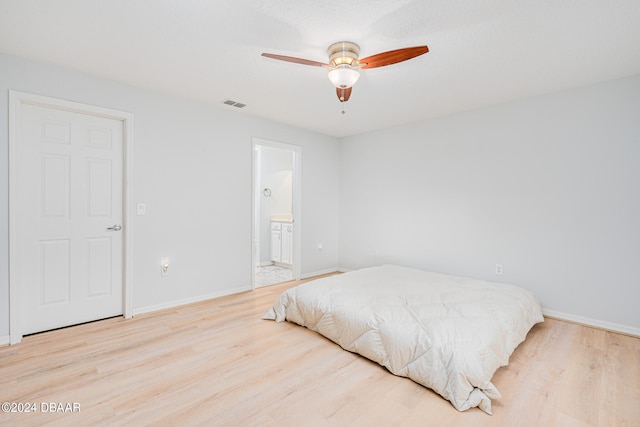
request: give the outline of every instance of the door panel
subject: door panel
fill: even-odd
[[[112,279],[111,275],[112,265],[112,242],[110,238],[99,238],[90,238],[86,239],[87,246],[88,272],[88,297],[107,296],[112,294]]]
[[[60,217],[68,219],[69,213],[70,189],[70,160],[69,156],[59,156],[48,154],[41,154],[41,179],[40,192],[42,211],[42,217]]]
[[[123,222],[123,121],[45,107],[23,104],[20,112],[15,175],[17,192],[15,221],[17,281],[21,296],[23,334],[26,334],[123,314],[123,236],[121,231],[106,229]]]
[[[100,217],[107,218],[112,215],[111,202],[112,181],[111,172],[112,170],[111,161],[107,159],[86,159],[87,181],[87,188],[88,210],[87,215],[91,217]]]
[[[47,305],[68,302],[70,293],[70,272],[69,268],[70,260],[70,243],[68,239],[63,240],[49,241],[40,241],[40,263],[38,270],[40,273],[38,287],[40,291],[39,299],[42,306]]]

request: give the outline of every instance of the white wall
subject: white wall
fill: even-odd
[[[257,137],[302,147],[302,274],[338,268],[338,140],[272,122],[252,118],[241,112],[196,103],[115,83],[83,74],[4,55],[0,55],[0,108],[0,248],[0,339],[8,334],[8,134],[8,90],[12,89],[130,112],[135,115],[134,188],[134,203],[147,203],[147,215],[135,217],[133,306],[135,311],[214,294],[221,294],[251,288],[251,187],[252,138]],[[161,278],[159,263],[162,257],[169,257],[171,264],[169,277]],[[325,250],[320,254],[306,239],[316,240],[318,234],[324,237]]]
[[[639,328],[640,318],[636,305],[640,298],[640,130],[640,76],[404,126],[339,140],[247,116],[240,112],[204,105],[0,54],[0,125],[0,339],[8,334],[8,195],[7,90],[12,89],[135,113],[135,203],[147,203],[147,216],[136,217],[134,244],[134,307],[139,309],[251,287],[251,139],[255,137],[302,146],[302,275],[335,269],[338,263],[345,269],[389,262],[516,284],[532,289],[547,309]],[[166,255],[171,261],[170,277],[160,278],[158,261]],[[504,264],[504,276],[494,276],[495,263]]]
[[[640,76],[403,126],[344,139],[341,145],[340,268],[350,269],[384,263],[395,263],[448,273],[517,284],[532,290],[546,309],[589,319],[640,329],[640,133]],[[504,276],[496,276],[494,270],[497,263],[504,265]]]

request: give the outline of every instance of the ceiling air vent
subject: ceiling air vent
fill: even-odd
[[[223,102],[223,104],[236,107],[238,108],[242,108],[246,106],[246,104],[234,101],[229,99],[225,99]]]

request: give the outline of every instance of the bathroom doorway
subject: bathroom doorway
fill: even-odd
[[[300,183],[300,147],[281,143],[254,138],[252,150],[252,201],[253,220],[252,233],[252,289],[288,281],[300,279],[300,209],[299,205]]]

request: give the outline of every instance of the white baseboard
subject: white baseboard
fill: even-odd
[[[342,273],[346,273],[354,270],[355,269],[345,268],[339,268],[338,271]]]
[[[8,335],[6,336],[0,336],[0,346],[10,345],[10,336]]]
[[[581,324],[606,330],[640,337],[640,328],[637,328],[625,325],[618,324],[580,316],[569,314],[542,308],[543,315],[553,318],[569,321],[575,323]]]
[[[199,302],[221,297],[243,292],[250,291],[252,287],[240,287],[191,298],[187,298],[180,300],[138,308],[134,308],[133,313],[134,316],[146,313],[168,309],[180,306]]]
[[[325,270],[317,271],[309,273],[301,274],[301,279],[305,279],[313,277],[336,272],[340,270],[337,268],[331,268]]]

